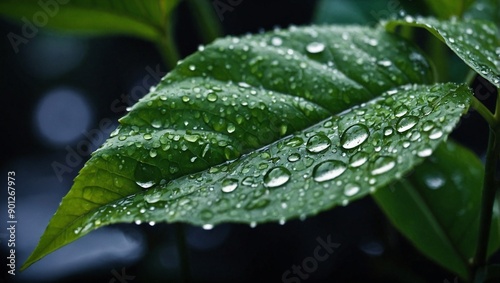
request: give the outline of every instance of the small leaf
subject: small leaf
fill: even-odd
[[[455,16],[461,17],[464,12],[476,1],[474,0],[426,0],[427,5],[431,8],[433,12],[441,18],[446,19]]]
[[[75,31],[90,34],[127,34],[141,37],[154,41],[158,39],[167,25],[167,18],[172,10],[177,4],[179,0],[101,0],[97,1],[85,0],[57,1],[27,1],[5,0],[0,2],[0,15],[19,21],[24,18],[24,24],[28,23],[36,28],[49,27],[67,31]],[[45,19],[42,26],[40,19]]]
[[[479,212],[481,204],[481,192],[484,173],[484,168],[480,160],[470,151],[454,143],[447,143],[440,146],[433,156],[416,168],[414,173],[407,179],[398,182],[391,186],[391,190],[379,190],[373,196],[379,205],[393,223],[421,252],[441,265],[461,276],[464,279],[469,278],[469,261],[474,255],[477,242],[477,233],[479,225]],[[500,213],[498,209],[499,202],[497,202],[492,225],[489,248],[490,255],[500,247]]]
[[[413,17],[409,16],[402,20],[394,20],[386,22],[386,28],[393,31],[397,25],[402,25],[420,27],[426,29],[441,40],[468,65],[479,74],[496,86],[500,88],[500,43],[498,37],[498,29],[492,22],[477,20],[467,20],[461,21],[454,19],[447,21],[440,21],[430,18]]]
[[[358,111],[323,121],[327,118],[374,98],[395,87],[412,83],[429,83],[432,78],[429,64],[417,48],[382,29],[326,26],[296,28],[240,38],[232,37],[219,40],[187,58],[162,80],[159,86],[134,106],[129,114],[120,120],[120,126],[86,164],[51,221],[38,246],[24,266],[28,266],[45,255],[103,225],[120,222],[186,221],[198,224],[214,224],[223,221],[243,221],[249,223],[276,220],[312,214],[366,193],[369,188],[354,178],[346,193],[335,191],[339,196],[318,206],[313,204],[330,184],[331,174],[339,174],[357,149],[366,147],[367,152],[358,154],[351,160],[357,167],[365,166],[364,174],[375,171],[380,184],[389,182],[393,174],[381,174],[390,167],[398,165],[392,172],[401,174],[421,157],[415,157],[403,165],[382,153],[393,148],[383,144],[376,146],[373,142],[382,141],[380,129],[366,129],[373,123],[385,123],[394,128],[392,137],[410,139],[415,151],[432,150],[433,144],[444,138],[468,104],[468,88],[448,85],[427,89],[432,95],[412,87],[392,91],[382,100],[373,102]],[[407,138],[423,121],[413,121],[413,117],[424,114],[440,123],[434,141],[417,133]],[[288,195],[298,198],[305,187],[283,190],[287,186],[300,183],[301,177],[319,195],[290,204],[286,203]],[[450,120],[438,121],[448,110],[438,111],[445,101],[450,101]],[[389,96],[397,93],[406,98],[407,106]],[[417,95],[428,108],[416,107],[418,97],[405,97],[411,94]],[[385,111],[379,113],[371,108],[380,105]],[[289,209],[297,205],[306,206],[294,212]],[[291,154],[276,154],[289,149]],[[346,171],[343,176],[352,176],[352,171]],[[126,202],[135,206],[125,209]],[[270,193],[279,195],[269,200]],[[338,163],[328,162],[339,157]],[[308,132],[298,132],[312,126]],[[148,205],[163,205],[162,209]],[[338,124],[341,117],[346,124]],[[371,132],[368,140],[365,130]],[[419,139],[426,141],[417,146]],[[409,156],[413,150],[407,149]]]

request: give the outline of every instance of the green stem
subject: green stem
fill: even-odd
[[[465,79],[465,83],[470,86],[471,86],[475,79],[477,74],[473,69],[469,69],[468,73],[467,74]]]
[[[209,43],[219,37],[223,36],[222,27],[220,21],[216,18],[214,13],[214,9],[208,1],[192,0],[186,0],[189,6],[192,14],[196,21],[194,21],[197,25],[198,30],[200,31],[200,35],[205,43]]]
[[[429,46],[431,58],[433,58],[434,66],[436,70],[437,82],[445,82],[449,81],[448,77],[449,69],[449,56],[447,53],[447,49],[443,42],[434,37],[430,38]]]
[[[177,247],[179,256],[180,268],[180,282],[184,282],[186,283],[190,281],[190,267],[188,255],[188,250],[185,238],[185,234],[184,229],[185,229],[185,225],[181,223],[174,223],[174,227],[176,235]]]
[[[497,122],[497,120],[487,107],[475,97],[473,95],[472,100],[472,105],[471,105],[486,121],[489,125],[489,126],[494,128]]]
[[[166,24],[162,33],[161,37],[158,42],[157,46],[165,64],[169,69],[173,69],[176,65],[177,62],[180,58],[176,43],[174,39],[173,30],[171,24]]]
[[[473,264],[474,272],[477,274],[479,268],[483,267],[487,261],[487,255],[493,208],[496,191],[496,184],[497,158],[500,153],[500,144],[498,138],[500,133],[498,128],[500,111],[500,91],[498,96],[494,118],[494,125],[490,124],[489,138],[485,168],[484,185],[483,183],[482,199],[480,215],[480,224],[475,256],[474,255]]]

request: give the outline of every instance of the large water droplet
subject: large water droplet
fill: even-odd
[[[289,170],[284,167],[280,166],[271,169],[265,174],[264,179],[264,185],[267,187],[272,187],[270,188],[282,186],[290,180],[291,174]]]
[[[336,178],[345,172],[347,168],[345,163],[342,162],[337,160],[329,160],[321,163],[316,166],[313,170],[313,177],[315,181],[320,182],[328,181]]]
[[[411,129],[418,123],[419,119],[418,117],[414,116],[401,117],[397,124],[397,130],[400,134],[401,133],[405,132]]]
[[[230,178],[229,179],[225,179],[222,183],[222,191],[226,193],[228,193],[232,192],[237,188],[238,184],[238,180]]]
[[[310,54],[315,54],[323,52],[325,48],[325,46],[323,43],[315,42],[310,42],[306,47],[307,52],[312,53]]]
[[[331,146],[331,141],[326,135],[322,134],[318,134],[313,136],[307,141],[306,149],[310,152],[313,153],[317,153],[323,151],[327,149]]]
[[[396,163],[394,158],[389,156],[379,156],[372,164],[371,174],[374,175],[379,175],[385,173],[389,171],[395,167]]]
[[[143,189],[147,189],[153,186],[157,183],[159,178],[161,174],[160,170],[156,167],[145,163],[139,162],[138,163],[134,172],[134,178],[136,182],[136,184],[143,188]]]
[[[348,130],[345,130],[341,137],[340,142],[343,148],[348,149],[352,149],[357,147],[366,141],[369,136],[369,132],[367,127],[364,125],[360,124],[356,124],[346,129]]]

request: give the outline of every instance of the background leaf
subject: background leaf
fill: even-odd
[[[22,21],[24,26],[32,26],[37,29],[45,26],[67,31],[80,32],[88,34],[126,34],[141,37],[156,42],[163,33],[168,24],[167,20],[170,13],[177,4],[179,0],[133,0],[129,1],[117,0],[101,0],[97,1],[83,0],[59,1],[48,1],[46,5],[39,5],[47,1],[26,1],[6,0],[0,2],[0,14],[16,21]]]
[[[427,4],[431,9],[438,17],[446,19],[455,16],[461,17],[466,10],[476,1],[474,0],[426,0]]]
[[[430,82],[432,77],[429,65],[419,50],[397,37],[382,30],[356,27],[295,27],[288,30],[279,30],[266,34],[219,40],[187,58],[165,77],[160,85],[133,107],[131,112],[120,120],[121,125],[87,163],[50,223],[37,248],[27,262],[26,267],[46,254],[80,237],[99,226],[111,223],[104,219],[106,205],[118,200],[144,202],[144,198],[153,198],[140,194],[144,189],[162,188],[175,199],[174,204],[187,207],[189,200],[179,198],[194,189],[187,183],[177,186],[175,179],[180,178],[200,190],[201,184],[188,176],[198,172],[227,174],[228,167],[212,167],[234,159],[315,124],[317,128],[332,131],[329,126],[317,123],[326,118],[370,99],[398,85]],[[437,95],[426,97],[429,107],[424,109],[413,107],[416,100],[412,99],[395,114],[388,110],[384,115],[404,115],[413,111],[423,111],[428,114],[442,101],[438,96],[454,92],[455,86],[437,87],[431,90]],[[268,153],[253,153],[254,158],[263,158],[263,164],[255,168],[253,162],[249,169],[262,174],[271,168]],[[461,102],[451,111],[464,111],[467,105],[467,89],[461,87],[456,92]],[[451,119],[440,127],[442,131],[430,145],[445,137],[456,119]],[[311,169],[314,160],[304,157],[293,165]],[[206,213],[193,215],[192,223],[208,223]],[[260,189],[255,190],[256,197],[265,192],[262,177],[254,180]],[[289,147],[295,144],[304,152],[307,140],[287,141]],[[119,208],[120,212],[134,220],[143,221],[151,217],[140,218]],[[293,216],[277,215],[247,221],[261,221]],[[324,135],[310,142],[321,148]],[[265,199],[258,199],[249,207],[267,204]],[[273,162],[293,163],[282,157]],[[392,160],[380,157],[381,166]],[[220,189],[222,179],[212,179]],[[250,158],[245,158],[231,166],[238,166]],[[174,216],[176,212],[172,210],[174,214],[159,213],[164,217]],[[381,136],[381,131],[372,135],[373,140]],[[302,211],[309,214],[320,210],[316,206],[312,211]],[[252,178],[240,183],[252,185]],[[117,214],[113,213],[113,221],[120,221]],[[228,181],[226,191],[235,185]],[[328,208],[341,200],[325,204]],[[421,93],[410,87],[407,92]],[[345,131],[346,124],[335,131]],[[395,101],[389,108],[399,106]],[[234,215],[228,210],[226,217]],[[278,150],[275,145],[268,150]],[[339,138],[337,133],[331,137]]]
[[[391,221],[422,253],[465,279],[469,277],[469,259],[473,258],[477,242],[477,233],[479,225],[479,212],[481,204],[481,192],[484,173],[484,168],[480,160],[470,151],[454,143],[449,142],[440,146],[433,156],[426,160],[422,165],[418,166],[410,177],[394,184],[390,190],[379,190],[373,196],[379,205]],[[500,247],[500,217],[499,206],[497,201],[492,224],[489,248],[490,255]]]
[[[474,3],[464,15],[467,18],[478,19],[483,20],[487,20],[491,21],[497,25],[497,27],[500,27],[500,2],[496,0],[476,0]]]
[[[441,40],[468,65],[479,74],[496,86],[500,88],[500,44],[498,34],[498,30],[492,22],[476,20],[467,20],[461,21],[454,19],[450,21],[440,21],[430,18],[413,17],[409,16],[402,20],[394,20],[386,22],[386,27],[390,30],[394,30],[396,26],[401,25],[425,28]]]

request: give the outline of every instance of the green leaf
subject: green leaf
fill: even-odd
[[[168,25],[167,19],[171,11],[177,4],[179,0],[105,0],[93,1],[89,0],[53,1],[27,1],[5,0],[0,2],[0,14],[13,20],[22,21],[23,25],[32,26],[36,29],[46,26],[52,28],[68,31],[82,32],[88,34],[124,34],[136,36],[151,40],[156,42]]]
[[[439,146],[434,155],[418,166],[410,177],[394,184],[390,190],[379,190],[373,196],[379,205],[394,225],[424,254],[441,265],[459,275],[464,279],[469,278],[469,260],[473,258],[477,242],[477,233],[479,225],[479,212],[481,204],[481,194],[484,172],[484,167],[479,159],[470,151],[454,143],[447,143]],[[500,247],[500,219],[499,202],[497,202],[492,223],[492,229],[490,237],[489,255]]]
[[[413,83],[426,83],[433,80],[429,65],[419,50],[403,40],[380,29],[326,26],[296,28],[240,38],[231,37],[219,40],[187,58],[162,80],[159,86],[134,106],[129,114],[120,120],[120,126],[86,164],[51,221],[38,246],[25,264],[25,268],[45,255],[103,225],[120,222],[184,221],[196,224],[214,224],[222,221],[259,222],[309,215],[365,194],[372,187],[382,186],[422,159],[411,153],[422,152],[426,154],[449,133],[460,115],[468,106],[469,90],[464,86],[444,85],[431,87],[411,87],[387,92],[384,98],[325,121],[321,121],[363,103],[397,86]],[[367,185],[365,179],[353,179],[352,169],[343,173],[343,183],[352,182],[344,197],[342,190],[324,191],[333,181],[327,182],[329,169],[319,183],[313,180],[312,171],[321,162],[338,158],[338,171],[360,148],[367,151],[351,159],[368,176],[370,172],[380,173],[373,177],[375,183]],[[352,130],[353,139],[348,148],[363,140],[364,131],[369,131],[370,137],[356,149],[343,150],[339,145],[339,133]],[[421,127],[427,118],[438,124],[430,141],[427,133],[412,132]],[[385,144],[381,124],[394,127]],[[405,148],[406,155],[395,158],[393,150]],[[321,194],[328,195],[333,198],[317,204]],[[289,196],[296,201],[284,205]],[[418,122],[414,117],[429,114]],[[319,151],[324,146],[323,153],[314,154],[309,151]],[[335,163],[325,163],[320,171]],[[361,166],[364,155],[369,160]],[[276,188],[284,179],[288,183]],[[364,123],[368,128],[354,125]],[[381,174],[388,169],[391,174]]]
[[[500,2],[497,0],[476,0],[474,3],[464,15],[467,18],[478,19],[483,20],[487,20],[491,21],[497,25],[497,27],[500,27]]]
[[[474,0],[425,0],[427,4],[438,17],[446,19],[455,16],[461,17],[466,10],[476,1]]]
[[[386,28],[393,31],[399,25],[411,26],[425,28],[442,41],[457,55],[468,65],[479,74],[496,86],[500,88],[500,44],[498,36],[498,29],[492,22],[477,20],[468,20],[460,21],[453,19],[450,21],[441,21],[431,18],[413,17],[409,16],[402,20],[394,20],[386,22]]]

